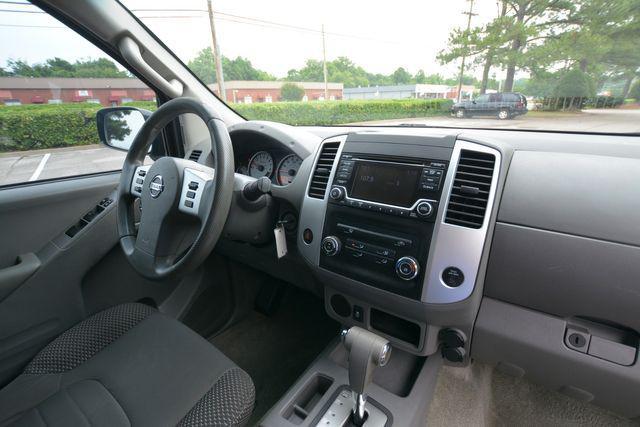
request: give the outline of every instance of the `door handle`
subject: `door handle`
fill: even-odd
[[[7,297],[16,289],[21,285],[39,269],[42,263],[36,254],[32,253],[17,256],[17,264],[1,269],[0,270],[0,301],[4,300]]]

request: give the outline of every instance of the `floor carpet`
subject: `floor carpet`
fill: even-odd
[[[463,368],[443,367],[439,374],[434,398],[431,404],[426,426],[489,426],[493,427],[514,426],[638,426],[639,424],[591,404],[582,402],[523,379],[510,376],[495,370],[488,365],[474,363],[471,367]]]
[[[253,310],[246,318],[210,339],[212,343],[252,377],[256,388],[256,405],[249,425],[255,425],[259,420],[282,396],[326,346],[339,332],[340,325],[326,315],[323,302],[315,296],[296,288],[287,288],[277,312],[270,317]]]

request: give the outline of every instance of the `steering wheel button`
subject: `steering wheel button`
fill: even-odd
[[[192,208],[194,204],[193,201],[189,200],[186,200],[184,204],[186,207],[191,208]]]
[[[186,197],[192,199],[194,199],[196,195],[197,194],[193,191],[189,191],[186,193]]]
[[[199,185],[198,186],[198,182],[195,181],[191,181],[188,186],[189,189],[192,190],[197,190]]]
[[[138,186],[136,186],[135,188],[134,186],[134,191],[138,192],[139,193],[143,192],[142,191],[142,187]]]

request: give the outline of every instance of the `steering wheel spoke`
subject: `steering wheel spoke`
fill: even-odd
[[[147,173],[151,167],[151,165],[144,165],[136,167],[131,183],[129,187],[129,192],[132,196],[140,198],[142,195],[143,188]]]
[[[178,208],[182,213],[198,217],[203,220],[210,213],[205,209],[199,209],[208,195],[207,192],[208,184],[214,181],[215,174],[215,170],[211,168],[205,168],[200,165],[198,169],[186,167],[184,170],[183,179]]]

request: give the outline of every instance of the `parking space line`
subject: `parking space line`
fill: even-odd
[[[50,153],[46,153],[41,160],[36,169],[33,173],[31,177],[30,176],[29,181],[34,181],[38,179],[51,155]]]

